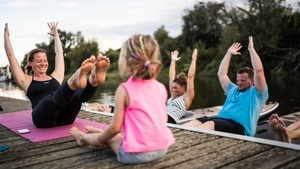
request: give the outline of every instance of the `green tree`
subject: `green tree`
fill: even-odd
[[[247,37],[250,35],[254,36],[256,41],[256,49],[260,51],[261,50],[267,50],[271,48],[275,48],[278,46],[280,29],[282,25],[282,18],[283,14],[287,13],[291,13],[291,8],[283,6],[282,3],[286,1],[284,0],[249,0],[249,9],[245,9],[240,7],[237,8],[245,14],[245,18],[238,23],[241,31],[241,35],[242,39],[246,39],[247,42]]]
[[[199,2],[195,5],[193,10],[188,10],[186,15],[183,18],[183,25],[182,34],[180,38],[184,46],[190,46],[196,43],[200,40],[203,42],[206,48],[214,47],[218,46],[223,26],[227,21],[224,16],[223,11],[225,7],[224,3],[208,2],[209,3]]]
[[[300,44],[298,39],[296,37],[300,35],[299,16],[298,12],[294,13],[292,11],[292,7],[284,5],[285,0],[249,0],[249,9],[247,10],[240,7],[237,8],[243,12],[246,17],[242,19],[239,23],[239,27],[241,34],[242,39],[247,39],[246,37],[250,35],[254,35],[255,46],[261,58],[265,68],[266,72],[285,74],[295,74],[299,68],[299,48]],[[243,60],[244,64],[249,63],[249,60]]]
[[[109,56],[110,62],[110,66],[108,70],[108,72],[117,72],[118,70],[118,62],[120,51],[120,49],[115,50],[111,49],[109,49],[105,54],[108,58]]]
[[[271,72],[274,74],[284,74],[295,75],[299,76],[300,74],[300,47],[299,49],[300,43],[300,12],[298,11],[292,14],[287,14],[282,17],[282,22],[280,30],[278,46],[278,48],[274,48],[271,52],[268,53],[268,56],[272,62]]]
[[[98,45],[99,44],[95,41],[93,41],[85,42],[83,41],[80,43],[75,47],[68,53],[67,57],[70,61],[70,70],[71,72],[75,72],[80,66],[81,64],[84,60],[92,55],[95,55],[96,58],[99,52]]]
[[[157,29],[154,33],[154,36],[158,43],[160,47],[160,52],[161,58],[163,65],[163,67],[168,67],[170,64],[170,58],[171,58],[170,54],[172,50],[175,50],[180,48],[181,46],[179,45],[181,45],[176,39],[169,36],[169,32],[164,29],[166,28],[162,25],[161,27]]]
[[[65,62],[65,73],[69,73],[70,71],[70,60],[66,57],[71,50],[73,48],[79,44],[79,43],[84,41],[84,37],[82,35],[81,37],[81,32],[77,32],[77,34],[74,34],[70,32],[68,33],[64,31],[58,30],[59,35],[61,40],[62,46],[64,52]],[[55,58],[54,44],[54,40],[53,37],[50,37],[49,40],[49,44],[48,44],[44,42],[37,44],[36,43],[36,48],[41,48],[45,50],[48,57],[48,68],[47,73],[49,74],[53,72],[55,64],[54,62]],[[22,62],[21,65],[23,71],[27,63],[27,58],[28,52],[24,57]]]

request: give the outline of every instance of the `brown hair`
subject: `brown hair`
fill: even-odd
[[[38,49],[34,49],[29,52],[27,58],[27,65],[25,67],[26,70],[25,71],[26,74],[28,75],[32,74],[32,68],[29,64],[30,61],[31,63],[34,59],[34,55],[37,53],[41,53],[39,52],[44,53],[46,53],[44,49],[36,48]]]
[[[159,46],[156,40],[152,36],[148,35],[142,35],[138,34],[133,36],[123,43],[120,54],[119,59],[119,69],[121,77],[131,76],[131,75],[135,78],[146,79],[150,79],[156,76],[161,69],[162,65],[159,59],[160,56],[159,51]]]
[[[254,73],[252,68],[248,67],[243,67],[239,69],[237,73],[240,74],[247,73],[250,80],[253,82],[254,77]]]
[[[179,73],[173,81],[175,83],[176,83],[182,87],[182,86],[186,86],[185,87],[186,90],[187,82],[187,77],[185,73],[184,72],[180,72],[182,73]]]

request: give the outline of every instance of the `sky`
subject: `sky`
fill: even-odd
[[[8,60],[5,53],[3,42],[3,36],[5,23],[9,24],[10,38],[14,51],[15,55],[20,64],[25,54],[32,49],[36,48],[35,44],[45,43],[49,43],[49,39],[47,22],[58,22],[58,29],[68,32],[76,33],[80,30],[86,41],[90,40],[94,40],[98,42],[100,51],[104,52],[110,49],[119,49],[124,41],[134,34],[139,33],[152,35],[163,24],[171,37],[175,37],[181,34],[182,24],[183,26],[182,16],[186,15],[186,10],[192,10],[194,6],[199,0],[1,0],[0,7],[0,37],[0,67],[8,65]],[[244,7],[245,0],[201,0],[203,2],[212,1],[221,2],[226,1],[226,5]],[[285,2],[296,6],[298,0],[288,0]]]

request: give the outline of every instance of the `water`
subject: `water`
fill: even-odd
[[[15,99],[28,100],[28,99],[25,95],[23,91],[21,89],[11,82],[0,82],[0,96],[4,97],[15,98]]]
[[[274,101],[279,102],[279,107],[277,113],[281,116],[295,112],[300,111],[300,83],[299,79],[293,78],[277,78],[267,77],[267,81],[269,89],[269,101]],[[191,107],[191,109],[195,109],[200,108],[209,107],[223,104],[225,100],[224,93],[216,77],[196,77],[195,82],[195,98]],[[102,85],[98,87],[95,97],[92,101],[113,105],[115,96],[114,98],[115,91],[121,81],[114,79],[107,79],[107,81]],[[0,82],[0,96],[8,97],[25,100],[28,100],[23,91],[19,89],[16,85],[10,82]],[[167,88],[167,82],[164,82]]]

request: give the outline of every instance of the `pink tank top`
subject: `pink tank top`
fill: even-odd
[[[129,106],[125,110],[123,125],[123,150],[126,152],[145,152],[159,150],[164,149],[168,147],[175,142],[174,136],[170,129],[166,126],[167,122],[167,112],[166,108],[167,92],[165,86],[161,83],[154,79],[147,80],[135,79],[131,77],[127,81],[121,84],[126,90],[129,96]]]

